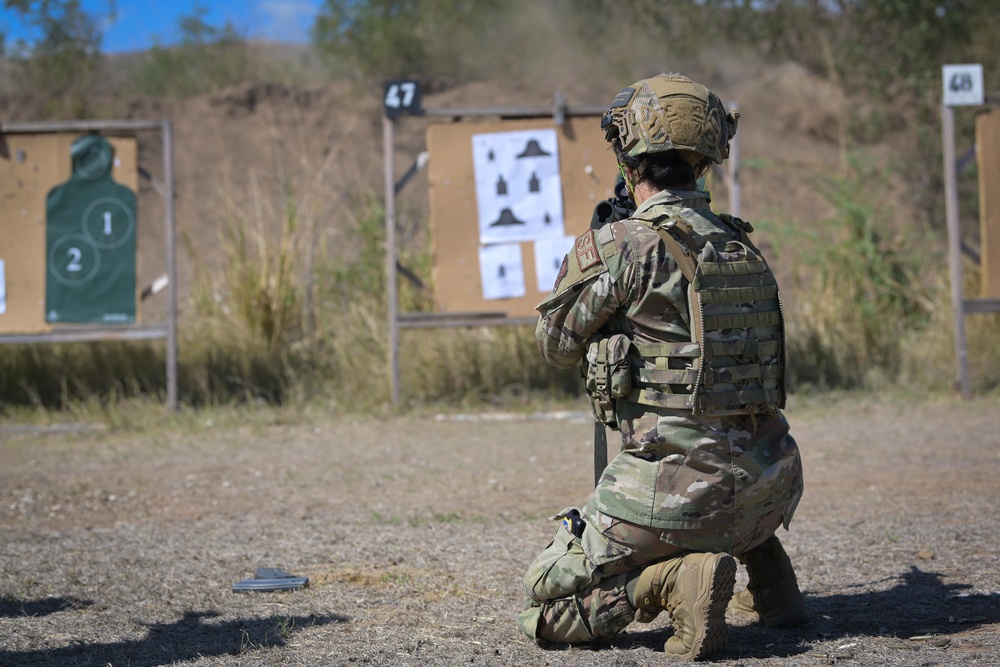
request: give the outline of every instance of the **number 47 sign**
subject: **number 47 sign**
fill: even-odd
[[[942,67],[943,83],[943,101],[946,106],[983,105],[984,99],[983,68],[981,64],[963,64],[959,65],[946,65]]]
[[[404,114],[413,115],[418,115],[422,114],[421,103],[421,94],[419,82],[415,80],[390,80],[384,82],[384,108],[387,118],[394,119]]]

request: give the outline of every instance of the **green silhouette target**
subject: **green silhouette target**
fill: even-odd
[[[132,190],[112,181],[113,149],[101,136],[89,135],[76,140],[71,146],[72,174],[68,181],[54,188],[48,193],[46,207],[46,321],[54,323],[133,323],[136,317],[136,196]]]

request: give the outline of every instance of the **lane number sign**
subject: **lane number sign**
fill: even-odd
[[[942,67],[943,83],[943,103],[948,106],[983,105],[984,99],[983,68],[981,64],[962,64],[958,65],[946,65]]]
[[[386,116],[391,119],[404,115],[418,115],[422,113],[421,104],[421,93],[419,82],[415,80],[389,80],[384,83],[384,108]]]

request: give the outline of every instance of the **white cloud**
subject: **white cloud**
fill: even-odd
[[[308,41],[309,31],[320,8],[318,0],[259,0],[255,8],[260,18],[260,33],[263,38],[272,40],[288,42],[303,42]]]

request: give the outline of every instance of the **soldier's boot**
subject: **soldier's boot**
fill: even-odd
[[[660,562],[646,567],[635,581],[634,589],[629,593],[629,597],[636,609],[635,620],[642,623],[648,623],[654,620],[661,612],[667,608],[667,598],[668,592],[676,580],[677,571],[683,561],[683,557],[678,557]]]
[[[635,588],[636,620],[648,622],[661,610],[666,609],[672,616],[675,634],[664,644],[664,651],[669,656],[681,659],[696,660],[711,656],[724,649],[728,634],[725,618],[726,605],[732,595],[736,571],[736,560],[727,554],[694,553],[650,566],[641,573]]]
[[[749,579],[748,587],[734,596],[729,604],[729,608],[734,614],[762,624],[768,627],[781,628],[801,626],[810,621],[790,560],[776,536],[772,536],[764,542],[737,557],[747,568]]]

